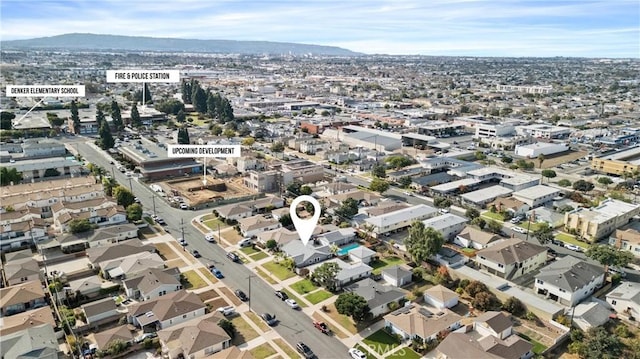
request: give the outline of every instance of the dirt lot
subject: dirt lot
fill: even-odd
[[[584,151],[569,151],[569,152],[562,154],[554,156],[547,156],[542,164],[542,169],[551,168],[561,164],[571,162],[571,161],[585,157],[588,153]],[[532,159],[532,160],[537,168],[539,164],[538,159]]]
[[[182,197],[189,205],[194,206],[221,198],[225,199],[244,196],[255,192],[244,186],[242,178],[237,178],[226,180],[222,180],[207,176],[207,180],[208,184],[212,184],[224,182],[226,186],[226,191],[217,191],[210,189],[203,188],[202,176],[194,176],[189,178],[177,179],[158,183],[163,189],[169,198],[176,197]]]

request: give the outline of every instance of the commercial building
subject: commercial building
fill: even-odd
[[[522,126],[518,126],[515,131],[520,135],[527,135],[532,137],[539,138],[555,139],[564,138],[568,137],[571,133],[572,129],[566,127],[556,126],[544,124],[532,124],[534,125]]]
[[[537,86],[515,85],[497,85],[495,90],[502,92],[520,92],[532,94],[546,94],[550,93],[553,89],[553,87],[549,85],[550,86]]]
[[[500,185],[513,191],[517,191],[540,184],[540,178],[495,167],[486,167],[478,169],[469,171],[467,174],[470,178],[476,179],[480,183],[487,183],[496,182],[500,184]]]
[[[470,204],[482,208],[487,204],[495,200],[500,197],[506,197],[510,195],[513,191],[510,189],[497,185],[478,190],[461,194],[460,197],[464,203]]]
[[[127,146],[122,146],[118,148],[119,152],[128,160],[133,163],[140,172],[143,178],[151,180],[160,179],[188,174],[195,174],[202,173],[202,165],[196,162],[194,158],[168,158],[166,145],[162,144],[157,144],[147,140],[140,140]]]
[[[563,143],[555,143],[535,142],[537,143],[522,145],[515,145],[515,155],[526,158],[536,158],[542,155],[546,156],[560,153],[568,151],[569,147]]]
[[[601,202],[597,207],[591,208],[578,208],[566,213],[564,221],[565,230],[575,232],[581,238],[590,241],[596,241],[609,235],[617,229],[629,223],[635,215],[640,214],[640,205],[632,204],[609,198]]]
[[[318,182],[322,180],[324,176],[324,168],[323,166],[301,158],[300,160],[290,161],[282,163],[281,168],[283,183],[284,187],[295,181],[305,184]]]
[[[635,172],[640,171],[640,146],[636,146],[631,148],[606,154],[602,156],[593,158],[591,164],[591,168],[595,171],[602,173],[617,175],[632,174]]]
[[[560,194],[560,190],[544,185],[538,185],[530,187],[514,192],[513,193],[513,197],[527,204],[530,208],[534,208],[545,205],[546,203],[550,202]]]
[[[510,136],[515,134],[515,123],[486,123],[478,124],[475,128],[476,130],[474,138],[479,139],[484,138],[499,137]]]

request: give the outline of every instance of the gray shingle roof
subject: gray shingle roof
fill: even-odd
[[[605,272],[602,267],[588,263],[572,256],[566,256],[541,269],[536,278],[543,281],[554,285],[562,289],[573,292],[581,288]]]

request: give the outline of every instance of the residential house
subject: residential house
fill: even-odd
[[[231,204],[219,207],[215,209],[219,217],[230,220],[235,220],[237,221],[243,218],[249,217],[253,215],[253,209],[250,205],[239,204]]]
[[[439,334],[444,333],[448,333],[461,327],[462,317],[455,313],[449,310],[438,311],[435,313],[426,307],[414,304],[403,307],[395,311],[384,316],[385,325],[392,333],[400,335],[404,339],[409,339],[418,338],[425,341],[436,340]]]
[[[30,327],[21,331],[17,331],[7,335],[0,336],[0,357],[9,359],[10,358],[24,359],[29,358],[47,358],[56,359],[63,356],[59,351],[59,347],[57,338],[52,325],[47,323],[38,326]]]
[[[299,235],[294,231],[282,227],[273,230],[262,232],[257,235],[257,241],[264,245],[270,240],[275,240],[279,248],[280,248],[291,241],[299,239]]]
[[[406,202],[397,201],[393,200],[386,200],[378,203],[375,207],[370,207],[362,208],[358,211],[372,217],[381,215],[393,212],[410,207]]]
[[[343,203],[347,199],[353,199],[357,201],[361,206],[375,206],[380,202],[383,197],[373,192],[366,191],[360,190],[355,190],[348,192],[342,193],[330,196],[329,199],[332,203],[339,205]]]
[[[93,335],[97,349],[104,350],[108,348],[110,343],[117,341],[121,341],[125,343],[132,343],[134,338],[133,334],[127,325],[121,325],[119,326],[101,331],[94,334]]]
[[[281,249],[286,255],[294,260],[296,267],[300,268],[324,261],[332,257],[332,253],[328,245],[315,245],[312,241],[305,245],[299,240],[293,240],[283,245]]]
[[[616,230],[613,235],[609,239],[609,244],[613,246],[622,250],[626,250],[632,253],[636,258],[640,258],[640,222],[633,222],[628,225],[622,227]]]
[[[241,234],[245,237],[250,237],[257,236],[259,233],[270,230],[272,230],[282,227],[279,221],[273,218],[267,218],[262,215],[257,215],[252,217],[244,218],[238,220],[239,225]]]
[[[511,280],[533,271],[537,269],[546,263],[547,255],[547,249],[545,247],[515,238],[511,238],[481,250],[476,253],[476,262],[480,268],[487,271],[492,274],[507,280]]]
[[[138,237],[138,227],[132,223],[125,223],[121,224],[102,227],[86,232],[73,234],[71,233],[66,233],[57,237],[57,241],[60,243],[60,247],[63,252],[73,252],[85,250],[86,248],[104,246],[108,244],[115,243]]]
[[[405,298],[405,292],[392,286],[382,285],[369,278],[365,278],[343,289],[348,292],[356,293],[365,299],[370,309],[370,313],[375,317],[383,315],[390,311],[393,303],[400,305],[400,301]]]
[[[458,304],[458,295],[453,291],[441,285],[437,285],[426,290],[424,294],[424,299],[425,303],[431,306],[439,309],[452,308]]]
[[[256,359],[249,350],[242,351],[236,346],[232,346],[228,348],[216,353],[209,357],[211,359]]]
[[[9,316],[29,310],[39,308],[47,305],[45,294],[41,282],[39,280],[35,281],[26,282],[4,288],[0,288],[0,314],[3,316]]]
[[[331,195],[336,195],[354,191],[355,190],[357,190],[357,186],[349,183],[343,182],[333,182],[324,186],[324,188],[327,193]]]
[[[315,237],[321,244],[326,245],[331,245],[342,246],[350,243],[357,240],[355,228],[342,228],[321,234]]]
[[[373,230],[371,234],[375,237],[379,237],[388,233],[399,231],[409,227],[413,222],[423,220],[434,217],[437,213],[436,209],[432,207],[422,204],[414,206],[377,216],[370,217],[364,220],[366,224],[373,226]]]
[[[512,193],[513,197],[527,204],[530,208],[534,208],[542,206],[550,202],[555,198],[558,197],[561,191],[555,188],[544,185],[538,185],[530,187]]]
[[[104,246],[88,248],[86,254],[90,262],[94,268],[98,268],[99,263],[121,258],[129,255],[146,252],[155,252],[158,250],[152,245],[145,245],[138,239],[132,239],[125,242],[109,244]]]
[[[151,300],[133,304],[129,306],[129,321],[135,325],[143,328],[156,329],[165,329],[170,327],[187,321],[193,318],[202,317],[205,313],[206,307],[200,298],[194,293],[182,290],[170,293]]]
[[[351,264],[336,258],[329,261],[335,262],[339,266],[340,270],[337,274],[335,279],[336,287],[339,288],[346,286],[346,285],[363,278],[367,278],[371,276],[372,267],[369,266],[363,263],[353,263]]]
[[[156,298],[183,289],[179,279],[181,274],[177,268],[161,269],[151,268],[130,279],[124,280],[123,285],[126,293],[129,298],[142,301],[151,300]]]
[[[41,240],[47,237],[45,221],[41,217],[40,209],[33,207],[27,207],[21,210],[15,210],[12,212],[0,212],[0,249],[16,248],[31,245],[33,241]]]
[[[491,202],[486,205],[487,208],[495,208],[495,211],[499,213],[503,211],[509,213],[512,217],[523,216],[523,218],[530,209],[530,205],[524,202],[513,197],[506,197],[504,198],[498,198]]]
[[[558,260],[541,269],[539,273],[535,278],[534,290],[539,294],[544,296],[549,299],[554,300],[564,305],[572,307],[576,305],[586,298],[590,296],[603,285],[605,277],[605,270],[600,266],[591,264],[572,256],[566,256]]]
[[[56,323],[52,311],[49,307],[40,307],[40,308],[9,316],[3,317],[0,323],[0,336],[5,336],[12,333],[23,331],[30,328],[38,327],[45,324],[55,327]]]
[[[585,332],[591,328],[605,325],[611,318],[612,310],[606,307],[601,302],[593,301],[587,301],[577,305],[572,309],[571,313],[572,325]]]
[[[397,287],[401,287],[406,285],[412,282],[412,273],[410,269],[404,266],[396,265],[385,268],[382,270],[381,274],[384,281],[389,284]]]
[[[454,239],[453,243],[465,248],[472,248],[480,250],[488,247],[503,240],[504,238],[498,235],[480,230],[480,229],[473,226],[466,226]]]
[[[369,264],[376,256],[377,252],[368,248],[364,246],[360,246],[350,250],[347,252],[350,260],[354,263],[358,263]]]
[[[30,248],[15,252],[10,252],[5,254],[4,275],[5,284],[9,286],[31,281],[41,281],[41,271],[38,262],[33,258]]]
[[[78,294],[88,298],[93,298],[98,296],[100,292],[103,287],[103,283],[101,279],[96,275],[91,276],[82,278],[70,281],[66,285],[73,296]],[[115,285],[115,283],[111,282],[105,282],[105,285]]]
[[[640,205],[632,204],[610,198],[601,202],[597,207],[591,208],[584,208],[580,207],[565,213],[565,221],[564,219],[565,230],[577,232],[579,237],[590,241],[596,241],[606,237],[617,229],[629,223],[633,217],[640,214]]]
[[[464,229],[468,220],[465,218],[449,213],[430,218],[423,221],[425,227],[429,227],[441,233],[446,243],[451,240]]]
[[[505,198],[509,196],[513,191],[511,189],[497,185],[492,186],[469,192],[459,195],[463,203],[472,205],[480,208],[484,208],[488,204],[501,198]]]
[[[268,196],[263,198],[258,199],[252,202],[252,207],[255,213],[267,213],[273,209],[281,208],[284,207],[285,202],[283,198],[272,196]]]
[[[137,276],[142,273],[146,272],[147,269],[164,269],[165,265],[165,261],[156,253],[146,252],[142,252],[102,262],[98,264],[105,278],[109,279],[114,278],[124,279]]]
[[[606,295],[606,300],[619,315],[631,320],[637,321],[640,317],[640,283],[624,281],[617,287]]]
[[[474,330],[483,335],[484,337],[488,335],[503,340],[513,334],[513,325],[511,318],[501,312],[493,311],[488,311],[474,319]]]
[[[108,297],[103,299],[95,301],[82,305],[81,308],[84,312],[87,324],[97,327],[108,322],[117,321],[121,314],[117,311],[117,307],[114,298]]]
[[[194,318],[171,327],[162,329],[158,333],[163,355],[171,359],[185,358],[194,359],[198,359],[207,357],[231,347],[231,338],[218,324],[222,318],[219,313],[214,312],[202,317]],[[236,356],[232,358],[243,358],[243,356]]]
[[[86,219],[91,223],[100,226],[119,224],[128,222],[127,221],[125,208],[104,197],[100,198],[96,198],[84,201],[72,202],[61,201],[56,203],[51,206],[51,210],[53,215],[54,226],[62,231],[68,231],[68,226],[71,221],[75,219]]]

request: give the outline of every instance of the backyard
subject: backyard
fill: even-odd
[[[382,270],[388,267],[395,265],[400,265],[405,264],[405,261],[398,257],[393,256],[389,257],[380,258],[377,260],[372,261],[368,264],[373,268],[372,274],[380,274]]]

